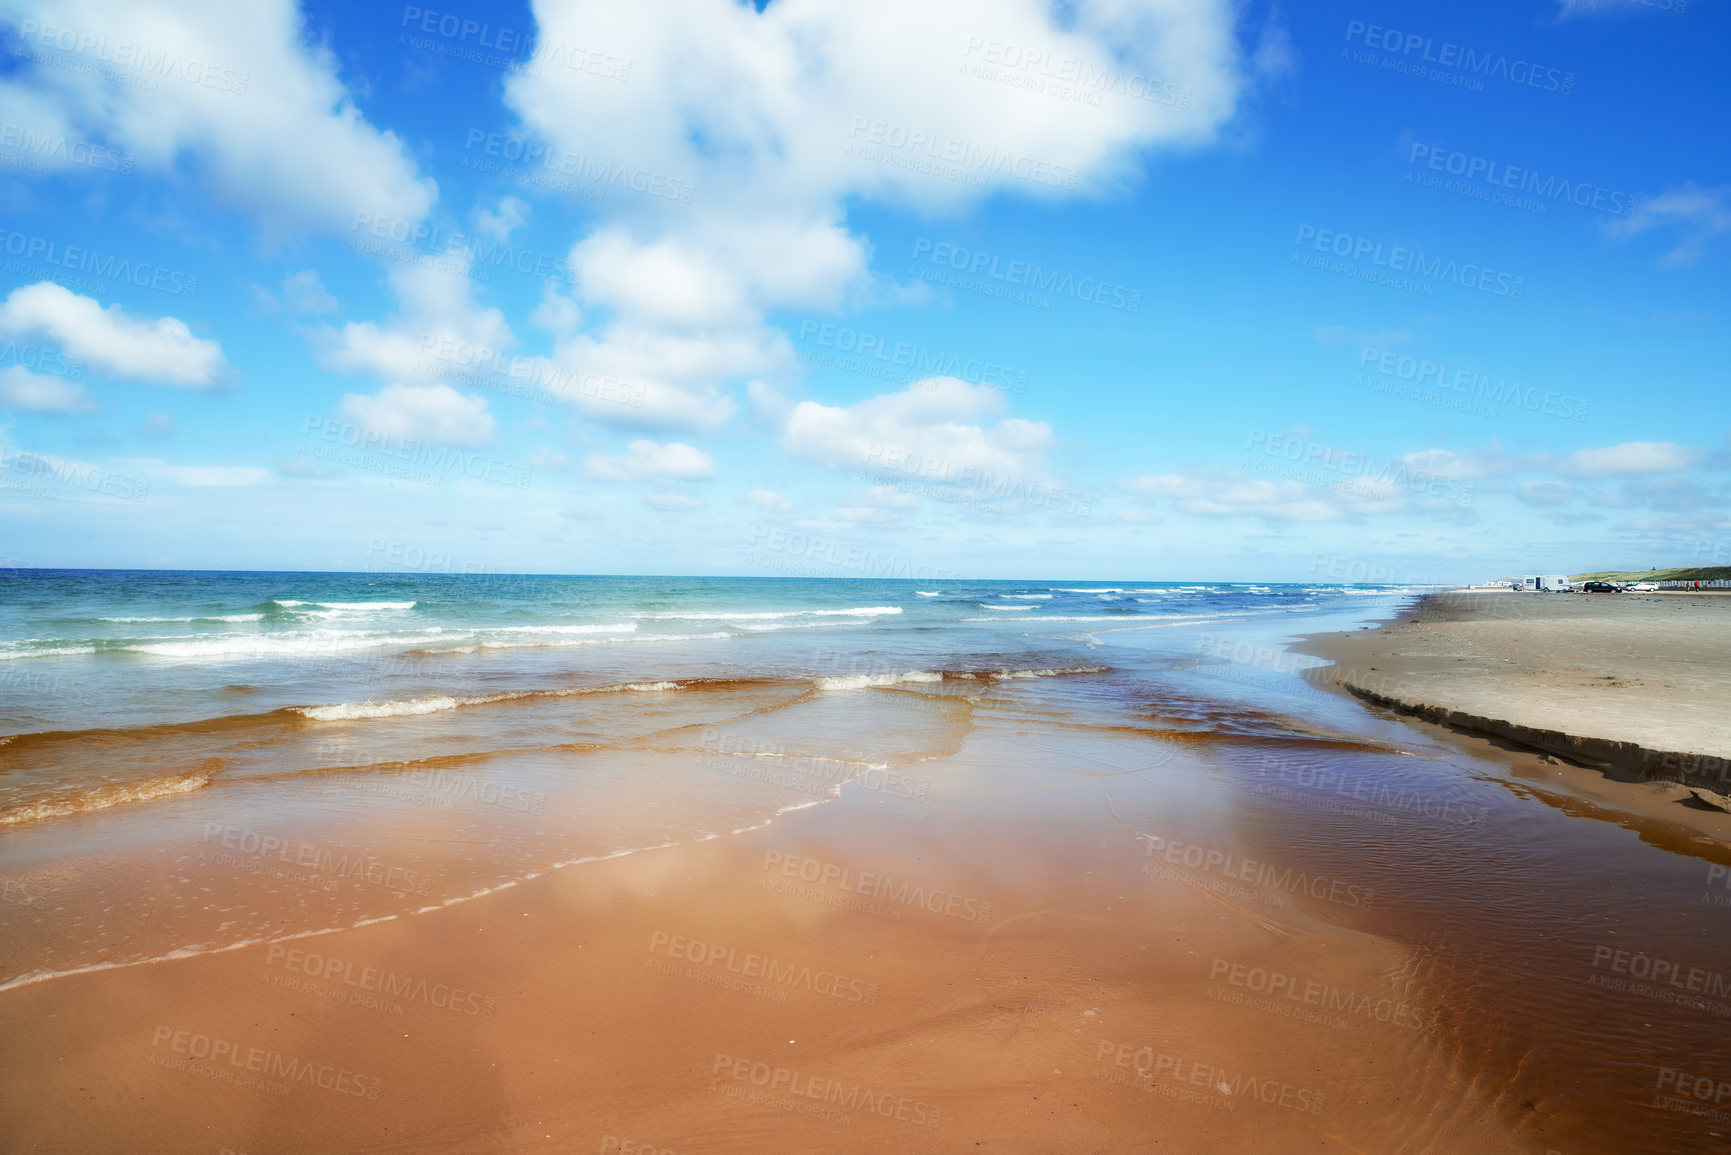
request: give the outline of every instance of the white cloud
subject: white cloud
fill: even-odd
[[[581,265],[580,285],[588,301],[608,306],[625,318],[649,320],[673,327],[693,327],[750,322],[754,315],[746,300],[747,286],[737,272],[725,267],[721,259],[672,239],[636,245],[620,230],[606,230],[587,239],[575,248],[572,259]]]
[[[342,400],[339,411],[371,433],[400,439],[425,440],[454,446],[473,447],[486,444],[493,438],[496,422],[487,409],[487,400],[479,395],[463,395],[446,385],[416,386],[392,383],[375,396],[348,394]]]
[[[645,503],[651,507],[663,511],[684,511],[702,508],[704,503],[701,499],[670,492],[652,492],[644,498]]]
[[[1574,497],[1576,492],[1566,481],[1552,480],[1529,480],[1521,483],[1517,488],[1517,493],[1522,499],[1535,504],[1554,504],[1566,501]]]
[[[585,462],[585,474],[592,479],[611,482],[633,482],[653,478],[692,480],[708,479],[714,476],[714,460],[709,454],[688,445],[676,442],[660,445],[648,440],[636,440],[631,443],[626,453],[615,456],[591,455]]]
[[[1247,478],[1235,471],[1221,472],[1188,471],[1176,474],[1149,475],[1125,481],[1124,489],[1143,498],[1168,498],[1180,511],[1203,516],[1255,516],[1276,521],[1317,522],[1339,520],[1348,515],[1340,506],[1314,493],[1298,482]]]
[[[1562,471],[1570,475],[1583,478],[1629,477],[1679,471],[1695,465],[1707,455],[1701,450],[1669,442],[1629,442],[1614,446],[1576,450],[1564,462]]]
[[[180,465],[153,459],[132,459],[121,463],[154,480],[165,480],[188,488],[249,488],[268,484],[272,478],[271,470],[262,467],[236,466]]]
[[[1688,542],[1693,540],[1697,547],[1696,558],[1700,557],[1699,547],[1706,541],[1731,531],[1731,517],[1719,510],[1661,518],[1647,518],[1635,519],[1619,528],[1647,539]]]
[[[1710,240],[1731,231],[1731,185],[1704,188],[1692,181],[1679,187],[1641,201],[1633,216],[1609,223],[1612,230],[1623,235],[1633,235],[1668,226],[1681,235],[1680,243],[1665,258],[1667,264],[1690,264],[1702,256]]]
[[[529,315],[529,322],[532,326],[561,337],[567,337],[576,331],[582,320],[582,313],[575,301],[562,293],[557,285],[550,281],[543,285],[541,300]]]
[[[164,439],[172,436],[179,430],[171,415],[158,411],[151,411],[138,430],[139,436],[149,439]]]
[[[291,458],[278,456],[276,460],[276,469],[284,476],[297,479],[322,480],[333,478],[337,475],[328,468],[302,456]]]
[[[901,393],[881,394],[847,407],[826,406],[813,401],[800,401],[788,414],[780,443],[787,453],[836,469],[865,470],[937,484],[974,484],[982,476],[1035,478],[1040,476],[1045,454],[1054,439],[1047,424],[1002,416],[1007,406],[1003,391],[940,376],[915,383]]]
[[[14,335],[41,334],[59,343],[67,352],[88,362],[91,366],[126,379],[189,388],[209,388],[223,383],[229,372],[219,343],[195,337],[185,323],[171,316],[150,320],[132,318],[118,304],[105,309],[94,298],[80,296],[53,282],[45,281],[13,290],[0,307],[0,330]]]
[[[744,378],[785,381],[799,373],[790,345],[765,319],[782,308],[827,311],[899,294],[871,276],[869,244],[847,229],[847,207],[863,198],[928,209],[957,209],[999,193],[1049,200],[1115,191],[1133,177],[1150,150],[1206,145],[1234,113],[1249,70],[1234,37],[1232,5],[1216,0],[1190,5],[1133,1],[1055,7],[1040,0],[963,0],[936,8],[909,0],[863,7],[837,0],[749,5],[727,0],[697,0],[673,6],[608,4],[597,0],[537,0],[537,66],[506,81],[507,102],[554,159],[577,156],[627,178],[607,188],[595,229],[572,248],[579,302],[599,327],[582,337],[566,331],[551,360],[561,368],[634,382],[643,398],[629,408],[578,396],[569,398],[586,416],[621,427],[707,430],[731,418],[737,408],[726,387]],[[1029,51],[1100,79],[1097,104],[1063,99],[970,74],[976,64],[1018,80]],[[569,314],[549,308],[537,325],[563,327]]]
[[[9,120],[19,118],[130,152],[139,167],[172,176],[192,168],[201,187],[215,189],[230,205],[255,214],[272,229],[313,228],[346,233],[357,210],[414,221],[425,215],[437,195],[432,181],[420,178],[403,141],[368,124],[337,77],[339,62],[306,28],[295,0],[258,0],[240,5],[219,0],[26,0],[8,6],[20,39],[42,62],[26,63],[0,86],[0,108]],[[128,59],[109,62],[92,51],[62,50],[57,44],[77,45],[86,38],[110,47],[133,46]],[[114,83],[104,73],[116,73],[132,83]]]
[[[325,288],[316,269],[306,269],[288,276],[282,283],[285,302],[290,311],[299,314],[319,314],[331,312],[337,308],[338,302]]]
[[[83,386],[57,377],[35,374],[18,364],[0,369],[0,408],[26,412],[65,414],[81,414],[95,411],[97,407]]]
[[[385,322],[351,322],[339,329],[324,327],[314,339],[319,359],[324,366],[344,371],[370,373],[388,381],[424,380],[437,382],[439,372],[475,371],[485,374],[493,367],[508,363],[505,353],[516,345],[516,339],[499,308],[478,306],[469,277],[440,268],[398,264],[387,271],[387,278],[400,303],[396,313]]]
[[[1415,472],[1422,472],[1450,479],[1477,479],[1507,475],[1520,469],[1540,467],[1548,460],[1542,453],[1518,457],[1509,455],[1498,442],[1493,441],[1483,447],[1461,451],[1436,448],[1406,453],[1398,460]]]
[[[846,525],[859,523],[878,524],[899,520],[899,515],[892,510],[874,506],[839,507],[835,512],[838,524]]]
[[[663,329],[613,326],[601,340],[581,334],[559,342],[550,358],[535,358],[536,372],[560,383],[549,392],[597,422],[621,428],[698,431],[710,430],[732,418],[739,407],[720,382],[746,374],[769,361],[793,361],[784,335],[759,327],[713,333],[683,334]]]
[[[542,52],[583,47],[631,63],[627,84],[552,60],[507,82],[507,99],[532,129],[561,149],[694,182],[693,204],[724,205],[757,219],[827,210],[851,193],[934,207],[958,207],[1005,188],[1037,196],[1112,186],[1142,149],[1207,142],[1232,112],[1244,81],[1229,6],[1221,2],[1186,5],[1112,2],[1056,8],[1038,0],[966,0],[937,7],[909,0],[862,6],[841,1],[755,6],[705,0],[670,7],[610,4],[601,0],[542,0],[534,5]],[[969,75],[969,65],[992,65],[999,75],[1021,78],[1028,70],[1017,65],[1032,54],[1107,78],[1096,106]],[[669,213],[690,208],[670,199]]]
[[[880,524],[900,520],[900,514],[896,511],[917,506],[918,498],[891,485],[874,485],[865,493],[861,504],[836,509],[836,517],[840,523],[857,523]]]
[[[476,231],[501,244],[508,243],[511,234],[529,221],[532,207],[517,197],[506,195],[499,199],[496,210],[480,209],[477,213]]]
[[[772,491],[755,489],[744,495],[747,501],[758,508],[767,512],[776,513],[783,513],[790,512],[794,507],[792,502]]]

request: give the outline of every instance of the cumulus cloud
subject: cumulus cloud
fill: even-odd
[[[1550,505],[1567,501],[1575,496],[1574,487],[1563,481],[1550,479],[1548,480],[1530,480],[1520,483],[1515,492],[1524,500],[1533,504]]]
[[[501,244],[508,242],[511,234],[528,222],[531,215],[531,207],[519,198],[509,195],[501,197],[495,210],[481,209],[477,212],[476,231]]]
[[[1342,508],[1296,481],[1247,478],[1236,471],[1189,471],[1136,477],[1122,484],[1124,489],[1142,498],[1167,498],[1182,512],[1205,516],[1254,516],[1276,521],[1318,522],[1340,520],[1348,515]]]
[[[890,485],[876,485],[869,488],[855,504],[836,509],[835,520],[841,524],[879,524],[900,520],[899,511],[917,506],[918,500],[912,495]]]
[[[175,464],[157,459],[127,459],[118,464],[153,481],[165,481],[188,488],[249,488],[268,484],[272,479],[272,471],[263,467],[241,466],[194,465]]]
[[[636,440],[631,443],[626,453],[614,456],[592,455],[585,461],[585,474],[593,480],[612,482],[634,482],[654,478],[689,480],[702,480],[714,477],[714,460],[709,454],[683,443],[671,442],[663,445],[647,440]]]
[[[393,383],[374,395],[347,394],[339,405],[341,413],[369,432],[391,438],[430,441],[453,446],[475,447],[491,442],[495,429],[495,419],[487,410],[487,400],[479,395],[463,395],[446,385],[416,386]]]
[[[779,494],[769,490],[755,489],[748,492],[745,496],[745,500],[763,511],[773,513],[784,513],[789,512],[794,508],[793,503]]]
[[[783,380],[799,371],[786,338],[766,318],[783,308],[828,311],[894,294],[869,273],[870,246],[847,228],[847,208],[861,197],[926,210],[958,209],[998,193],[1049,200],[1116,190],[1133,178],[1149,151],[1207,145],[1233,114],[1249,76],[1267,62],[1246,62],[1235,39],[1233,6],[1218,0],[1191,5],[1106,1],[1053,7],[1042,0],[967,0],[937,8],[907,0],[865,8],[838,0],[762,6],[707,0],[671,6],[607,4],[596,0],[537,0],[537,67],[509,78],[505,97],[539,148],[609,176],[595,229],[572,248],[577,300],[596,327],[586,335],[567,330],[551,359],[556,367],[634,382],[642,401],[626,408],[579,395],[569,398],[586,416],[622,427],[709,429],[729,419],[737,408],[725,387],[744,378]],[[1017,79],[1037,60],[1064,62],[1100,100],[1073,102],[973,74],[977,65]],[[570,311],[549,309],[545,320],[563,326]]]
[[[38,335],[56,342],[67,352],[95,368],[129,380],[198,389],[216,387],[228,377],[228,367],[218,342],[194,337],[185,322],[171,316],[150,320],[133,318],[117,305],[106,308],[92,298],[78,295],[56,283],[45,281],[13,290],[0,306],[0,331],[15,336]]]
[[[33,373],[22,366],[14,365],[0,369],[0,407],[14,411],[71,415],[93,412],[97,407],[83,386],[57,377]]]
[[[771,220],[789,208],[823,211],[853,193],[935,207],[957,207],[1008,187],[1037,196],[1108,186],[1123,174],[1139,149],[1207,142],[1234,110],[1245,70],[1234,36],[1229,4],[1087,3],[1058,9],[1037,0],[973,0],[937,7],[906,0],[865,7],[840,1],[756,6],[709,0],[673,6],[608,4],[602,0],[539,0],[534,9],[544,53],[580,45],[629,63],[630,83],[620,84],[551,56],[541,69],[511,77],[506,97],[530,128],[557,148],[693,182],[703,203],[751,210],[736,215]],[[1004,76],[1024,75],[1037,54],[1085,73],[1102,100],[1093,106],[970,75],[970,65],[991,65]]]
[[[1564,460],[1561,471],[1579,478],[1631,477],[1678,471],[1689,468],[1702,460],[1707,455],[1702,450],[1669,442],[1629,442],[1613,446],[1575,450]]]
[[[395,314],[383,322],[351,322],[339,328],[321,327],[315,338],[315,348],[323,366],[349,372],[369,373],[389,381],[438,380],[438,374],[460,370],[487,373],[509,363],[506,354],[517,342],[500,309],[480,306],[475,300],[473,284],[466,275],[440,268],[399,264],[386,273],[400,304]]]
[[[790,454],[835,469],[865,470],[940,484],[972,484],[983,476],[1035,478],[1042,475],[1044,458],[1054,439],[1047,424],[1004,416],[1007,404],[1003,391],[941,376],[914,383],[904,392],[878,395],[845,408],[805,400],[795,405],[786,418],[780,445]]]
[[[1446,478],[1472,480],[1503,476],[1525,469],[1542,466],[1547,459],[1543,454],[1518,456],[1507,453],[1498,442],[1494,441],[1475,449],[1460,451],[1435,448],[1403,454],[1398,460],[1411,469]]]
[[[0,85],[0,108],[6,118],[108,144],[131,155],[139,167],[172,177],[196,169],[198,184],[275,229],[306,228],[345,232],[357,208],[410,221],[424,216],[437,195],[433,181],[421,178],[402,141],[369,125],[338,78],[339,61],[308,35],[295,0],[259,0],[245,4],[200,0],[24,0],[10,4],[7,22],[30,52]],[[137,48],[128,60],[109,62],[86,45],[98,42]],[[138,83],[112,83],[103,72],[118,72]]]

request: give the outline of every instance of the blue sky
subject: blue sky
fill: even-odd
[[[1731,436],[1725,272],[1731,249],[1723,8],[1675,0],[1515,5],[950,3],[465,6],[73,3],[7,4],[0,88],[0,555],[22,565],[889,576],[1451,581],[1541,570],[1731,562]]]

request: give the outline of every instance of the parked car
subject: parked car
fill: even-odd
[[[1615,583],[1607,581],[1595,580],[1585,582],[1580,588],[1583,593],[1596,593],[1609,592],[1614,593],[1622,591],[1622,587]]]
[[[1626,587],[1627,592],[1657,592],[1661,587],[1656,582],[1644,581],[1640,581]]]

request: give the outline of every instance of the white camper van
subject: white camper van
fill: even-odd
[[[1531,575],[1522,577],[1521,588],[1522,592],[1572,592],[1573,588],[1566,575]]]

